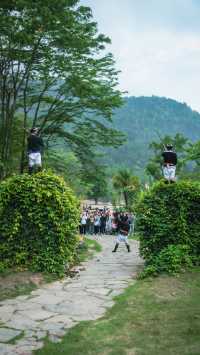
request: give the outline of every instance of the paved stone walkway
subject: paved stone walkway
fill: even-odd
[[[14,299],[6,300],[0,303],[0,354],[3,355],[9,354],[16,355],[16,354],[25,355],[31,354],[32,350],[38,349],[43,346],[43,338],[47,336],[54,342],[59,342],[68,329],[83,320],[94,320],[104,315],[107,308],[112,307],[114,303],[113,297],[120,294],[135,278],[138,268],[142,263],[138,251],[138,241],[130,241],[131,249],[130,253],[127,252],[125,245],[121,245],[116,253],[111,252],[114,245],[114,236],[105,236],[99,237],[98,242],[102,244],[103,250],[95,256],[92,260],[82,263],[79,274],[73,279],[69,278],[46,285],[26,296],[20,296]]]

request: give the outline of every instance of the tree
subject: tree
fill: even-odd
[[[188,148],[187,151],[187,155],[186,159],[189,161],[194,161],[196,165],[196,166],[200,167],[200,141],[196,141],[198,142],[192,143],[194,144],[190,143]]]
[[[93,152],[97,145],[117,146],[122,143],[122,135],[106,123],[111,122],[113,109],[120,106],[122,102],[120,92],[116,89],[118,72],[114,68],[114,61],[111,54],[105,54],[105,46],[110,43],[109,38],[98,33],[96,24],[93,20],[90,8],[82,6],[78,7],[79,0],[61,0],[57,2],[53,0],[14,0],[8,4],[4,1],[0,3],[0,18],[1,24],[0,47],[0,158],[4,171],[3,176],[10,174],[10,169],[4,162],[13,160],[12,150],[14,126],[18,116],[22,116],[22,133],[19,137],[21,141],[21,151],[20,166],[23,173],[25,160],[26,140],[26,129],[37,125],[45,138],[47,147],[58,139],[66,144],[82,162],[85,156]]]
[[[88,196],[90,198],[94,199],[96,204],[97,204],[99,199],[105,199],[108,195],[108,178],[105,173],[104,170],[100,170],[94,174],[96,175],[90,175],[88,181],[89,181]]]
[[[200,175],[200,141],[198,141],[194,143],[189,143],[188,147],[186,151],[187,155],[186,153],[185,161],[188,167],[188,169],[187,170],[182,172],[181,177],[181,178],[199,181]]]
[[[132,203],[138,192],[140,188],[140,183],[138,177],[133,175],[131,171],[128,169],[120,169],[117,174],[113,176],[113,187],[118,191],[123,194],[124,199],[126,208],[127,208],[131,207]]]
[[[162,137],[169,135],[173,138],[178,132],[193,142],[199,140],[200,124],[200,115],[198,112],[194,111],[187,105],[168,98],[152,96],[150,97],[125,97],[123,106],[116,110],[113,120],[115,128],[120,130],[126,134],[127,138],[127,142],[121,146],[116,150],[107,148],[106,162],[109,166],[113,166],[117,170],[122,167],[134,167],[134,174],[141,176],[142,180],[147,178],[144,175],[144,169],[152,155],[152,152],[149,148],[149,144],[153,141],[159,141],[156,132],[156,130],[160,132]]]
[[[43,164],[44,168],[52,170],[55,173],[63,177],[67,183],[74,191],[78,196],[85,196],[87,192],[87,188],[84,186],[84,182],[82,181],[81,170],[81,164],[73,153],[73,152],[61,149],[49,149],[44,155],[43,160]]]
[[[153,150],[153,156],[149,161],[149,162],[146,167],[146,173],[151,177],[156,180],[158,180],[162,178],[162,167],[163,163],[162,152],[164,151],[167,144],[172,144],[178,154],[178,158],[177,171],[179,173],[183,170],[186,164],[185,158],[186,158],[187,151],[188,139],[186,138],[181,134],[178,133],[173,137],[167,135],[163,137],[164,138],[159,137],[160,141],[158,142],[152,142],[149,146],[150,149]]]

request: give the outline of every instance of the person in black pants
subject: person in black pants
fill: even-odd
[[[100,234],[105,234],[106,224],[106,217],[105,213],[102,213],[102,214],[100,218]]]
[[[124,242],[127,248],[128,252],[130,252],[130,246],[128,242],[128,236],[130,228],[130,225],[127,219],[125,218],[121,218],[118,223],[118,233],[115,246],[113,251],[111,252],[116,252],[118,248],[120,242]]]
[[[175,182],[175,178],[177,161],[177,155],[173,150],[173,146],[169,144],[168,144],[166,148],[168,148],[162,153],[163,161],[163,173],[166,183],[173,183]]]
[[[28,157],[29,169],[29,174],[32,174],[34,170],[39,171],[42,169],[42,163],[41,154],[44,147],[44,145],[43,141],[41,137],[39,137],[39,129],[35,127],[31,129],[30,134],[28,137],[27,142]]]

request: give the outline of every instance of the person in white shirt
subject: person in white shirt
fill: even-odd
[[[86,234],[86,230],[87,216],[86,212],[84,212],[81,217],[81,234],[85,234],[84,235]]]

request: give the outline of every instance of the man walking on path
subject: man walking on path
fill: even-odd
[[[128,219],[122,216],[119,221],[118,224],[118,233],[116,243],[113,251],[111,252],[116,252],[118,248],[120,242],[124,242],[127,248],[128,252],[130,252],[130,246],[128,242],[128,236],[130,228],[130,223],[129,225]]]
[[[162,153],[163,161],[163,174],[167,184],[171,182],[171,183],[175,182],[175,178],[177,159],[177,154],[172,150],[173,148],[173,146],[169,144],[168,144],[166,148],[168,148]]]
[[[41,137],[39,137],[39,129],[35,127],[31,129],[30,134],[27,140],[28,145],[27,148],[28,152],[29,168],[29,173],[32,174],[35,168],[39,171],[41,170],[42,166],[41,154],[43,149],[44,145],[43,141]]]

